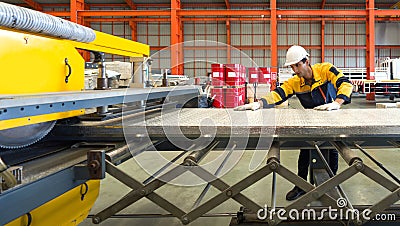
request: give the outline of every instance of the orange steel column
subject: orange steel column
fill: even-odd
[[[178,67],[178,73],[181,75],[185,74],[184,73],[184,57],[183,46],[184,38],[183,33],[184,25],[182,21],[180,21],[180,27],[179,31],[180,31],[179,39],[179,43],[180,43],[178,47],[179,47],[179,52],[178,59],[180,63]],[[195,74],[194,76],[196,76]]]
[[[322,19],[321,24],[321,62],[324,62],[325,60],[325,21],[326,20]]]
[[[226,36],[227,48],[227,64],[230,64],[231,62],[231,29],[230,20],[226,20],[226,27],[227,31],[226,29],[227,38]]]
[[[33,8],[33,9],[39,11],[43,11],[43,9],[41,5],[33,0],[22,0],[27,4],[29,4],[27,5]]]
[[[133,41],[137,41],[137,23],[133,21],[129,21],[129,25],[131,29],[131,37]]]
[[[321,23],[321,62],[324,62],[325,60],[325,20],[322,16]],[[326,0],[323,0],[321,3],[321,10],[325,10],[324,9],[326,3]]]
[[[225,63],[230,64],[231,62],[231,49],[232,51],[231,44],[231,29],[230,16],[227,16],[226,25],[226,33],[227,51],[227,62]],[[225,0],[226,9],[229,10],[231,9],[231,6],[229,0]]]
[[[84,25],[89,25],[84,23],[84,17],[80,16],[78,16],[78,11],[81,10],[85,10],[85,4],[84,0],[71,0],[70,3],[70,21],[79,24]],[[79,50],[77,51],[81,54],[85,61],[90,61],[90,53],[87,51]]]
[[[182,21],[181,20],[180,15],[179,17],[178,12],[181,8],[181,4],[180,0],[172,0],[171,3],[171,41],[170,39],[171,45],[171,54],[170,52],[171,60],[171,74],[183,74],[183,60],[182,45],[184,45],[180,42],[183,41]]]
[[[83,10],[85,9],[85,5],[84,0],[71,0],[70,3],[70,21],[83,25],[84,24],[83,17],[79,16],[78,15],[78,10]]]
[[[273,78],[277,76],[278,72],[278,53],[277,32],[277,17],[276,0],[271,0],[270,3],[271,13],[270,17],[270,21],[271,49],[271,77]],[[275,84],[271,84],[271,90],[275,89],[276,87],[276,82]]]
[[[375,70],[375,36],[374,38],[375,30],[375,13],[374,0],[366,0],[366,4],[368,15],[368,17],[366,21],[366,59],[367,75],[367,79],[371,80],[375,80],[375,76],[373,74]],[[375,93],[370,93],[366,95],[366,99],[369,100],[375,100]]]
[[[131,38],[133,41],[137,41],[137,23],[134,21],[129,21],[129,25],[131,29]],[[133,0],[125,0],[125,3],[131,8],[129,9],[135,10],[137,9],[136,4],[131,1]],[[134,18],[136,17],[131,17]]]

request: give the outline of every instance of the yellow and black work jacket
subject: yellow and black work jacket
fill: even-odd
[[[282,85],[271,92],[272,96],[264,97],[261,99],[264,103],[264,107],[267,104],[280,104],[282,103],[295,94],[298,98],[304,108],[308,109],[334,101],[336,98],[340,98],[344,100],[344,104],[347,104],[351,102],[352,86],[347,77],[344,76],[343,73],[330,63],[324,62],[326,63],[319,63],[311,66],[313,74],[312,86],[306,84],[304,78],[300,77],[296,75],[284,82]]]

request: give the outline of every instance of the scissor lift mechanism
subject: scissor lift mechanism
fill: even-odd
[[[237,183],[230,185],[208,171],[199,166],[199,162],[216,144],[211,144],[203,151],[195,151],[188,155],[182,163],[159,176],[155,175],[151,177],[144,184],[123,172],[110,162],[106,161],[106,169],[108,173],[132,189],[128,194],[115,203],[93,216],[93,223],[99,223],[111,217],[130,205],[145,197],[170,213],[169,215],[180,219],[183,224],[187,224],[202,216],[206,216],[208,212],[229,199],[233,199],[242,205],[244,211],[239,211],[234,223],[264,222],[274,226],[282,221],[276,216],[264,221],[257,219],[257,211],[264,208],[240,192],[268,175],[273,174],[271,207],[276,208],[276,173],[308,193],[285,207],[287,218],[289,210],[306,208],[308,204],[314,201],[319,201],[323,205],[311,207],[317,212],[324,206],[330,206],[337,209],[337,197],[333,197],[329,191],[336,187],[340,188],[340,184],[360,173],[365,175],[391,192],[390,194],[376,203],[363,208],[368,208],[373,212],[368,216],[372,217],[391,208],[397,211],[398,207],[391,206],[400,199],[400,189],[399,184],[390,180],[366,164],[355,153],[348,144],[354,144],[356,148],[364,150],[360,145],[373,146],[379,145],[380,141],[389,141],[394,147],[399,147],[400,123],[395,117],[400,113],[397,109],[389,110],[371,109],[365,110],[355,109],[341,110],[337,112],[312,112],[308,110],[285,109],[281,110],[270,110],[275,112],[270,116],[277,116],[275,132],[273,136],[273,141],[266,158],[265,165]],[[281,146],[304,145],[314,147],[322,155],[319,144],[329,142],[328,147],[335,147],[349,166],[336,175],[315,186],[304,180],[280,163],[280,156]],[[210,181],[208,186],[213,186],[221,192],[207,201],[186,212],[154,192],[186,171],[190,172],[205,181]],[[163,120],[158,117],[146,121],[146,126],[133,123],[130,127],[139,134],[145,128],[150,136],[163,137],[163,126],[172,126],[168,117],[176,117],[176,114],[162,116]],[[221,112],[226,110],[185,109],[180,112],[180,119],[195,117],[199,120],[211,117],[216,122],[221,121]],[[247,112],[247,117],[254,119],[246,125],[235,125],[250,128],[250,137],[255,136],[264,126],[257,123],[257,118],[263,115],[262,111],[258,112]],[[180,120],[179,126],[187,136],[200,135],[197,120],[184,121]],[[229,128],[233,125],[217,124],[217,137],[229,137]],[[366,223],[363,219],[349,223],[359,225]],[[225,148],[229,153],[235,149],[234,144]],[[345,209],[359,208],[352,205],[349,201]],[[227,110],[229,115],[240,114],[240,113]],[[312,114],[316,116],[311,119],[303,116]],[[346,195],[343,191],[339,195],[347,199]],[[390,174],[394,181],[399,181],[394,175]],[[326,118],[329,124],[320,120]],[[325,215],[323,220],[330,220]],[[228,153],[224,158],[230,158]],[[357,122],[352,121],[357,117]],[[203,128],[203,133],[208,128]],[[375,120],[370,119],[376,116]]]

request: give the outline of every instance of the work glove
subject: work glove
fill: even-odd
[[[237,111],[253,110],[254,111],[260,108],[261,105],[260,104],[257,100],[256,102],[251,103],[235,107],[234,110]]]
[[[328,111],[335,110],[341,109],[340,108],[340,104],[335,101],[331,102],[333,103],[330,103],[322,105],[315,107],[314,106],[314,110]]]

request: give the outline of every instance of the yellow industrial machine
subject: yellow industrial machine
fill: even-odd
[[[61,196],[45,204],[25,215],[18,218],[6,225],[9,226],[15,226],[36,225],[40,226],[67,225],[77,225],[85,219],[89,213],[90,210],[94,204],[98,196],[100,187],[100,180],[90,180],[90,181],[75,188],[67,192]],[[82,200],[82,191],[87,193]]]
[[[84,87],[84,60],[77,50],[81,49],[91,51],[96,53],[101,52],[132,57],[141,57],[149,55],[149,46],[143,44],[95,31],[91,29],[50,15],[4,3],[0,3],[0,50],[0,67],[2,71],[0,78],[0,95],[15,94],[34,94],[67,91],[81,91]],[[54,120],[85,114],[83,109],[25,117],[19,117],[0,121],[0,147],[11,148],[22,147],[33,143],[45,136],[55,124]],[[20,108],[21,113],[26,109]],[[8,112],[0,112],[4,115]]]
[[[68,97],[69,92],[83,92],[85,61],[77,50],[86,50],[94,53],[95,59],[100,63],[102,59],[96,59],[103,53],[115,54],[130,57],[144,57],[149,55],[149,46],[139,43],[92,30],[92,29],[46,14],[28,9],[0,2],[0,66],[1,70],[0,81],[0,115],[10,115],[5,119],[0,119],[0,148],[17,148],[24,147],[33,143],[44,137],[53,127],[56,120],[84,114],[84,108],[71,110],[62,110],[63,104],[57,106],[50,101],[46,104],[29,106],[29,99],[25,105],[36,109],[39,113],[27,116],[28,107],[20,107],[17,112],[12,112],[3,105],[1,101],[20,97],[38,95],[48,97],[58,93]],[[37,202],[24,214],[16,215],[15,211],[8,211],[9,207],[1,211],[1,224],[14,225],[77,225],[85,218],[96,199],[99,191],[99,180],[77,180],[75,176],[65,187],[62,194],[41,194],[41,187],[33,183],[32,191],[44,196],[57,197],[51,200],[44,198],[40,200],[49,200],[45,204]],[[11,191],[0,196],[3,205],[12,205],[8,200],[16,201],[15,197],[28,201],[37,197],[29,197],[28,193],[22,191],[17,194],[26,194],[25,198],[20,195],[14,197]],[[64,169],[62,178],[67,178],[69,171]],[[91,164],[97,168],[100,161],[95,160]],[[48,179],[51,183],[62,184],[54,179]],[[50,108],[59,108],[52,111],[43,107]],[[0,170],[0,176],[7,171]],[[15,219],[10,222],[5,219]],[[25,188],[15,188],[21,190]],[[37,196],[33,192],[32,196]],[[8,168],[3,164],[4,168]]]

